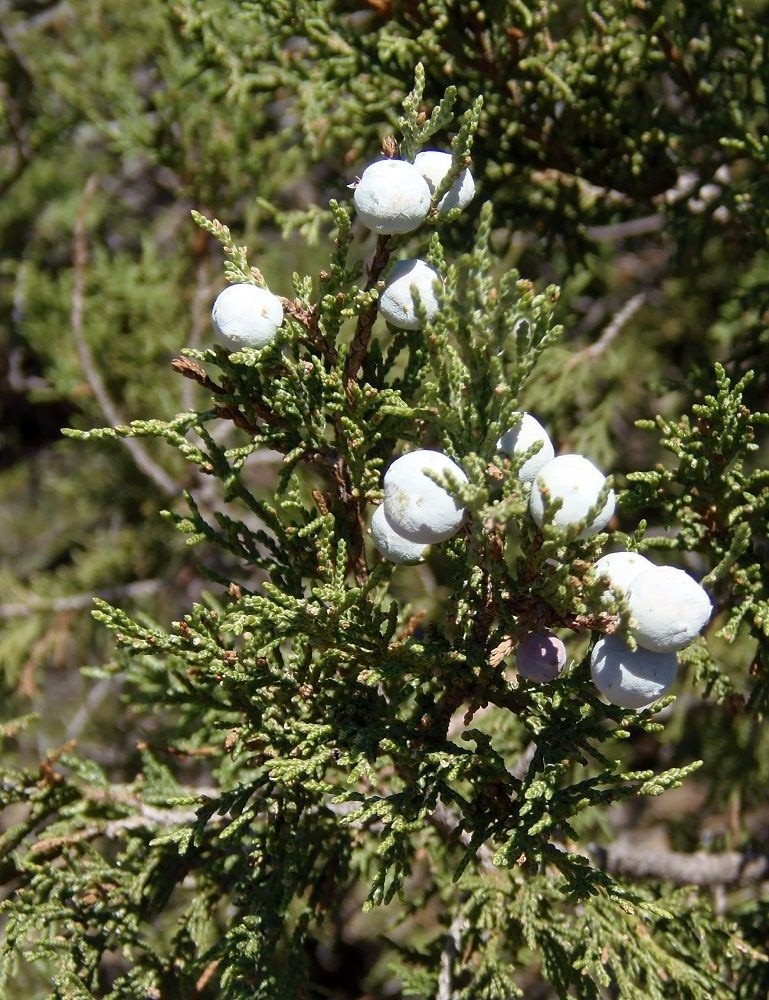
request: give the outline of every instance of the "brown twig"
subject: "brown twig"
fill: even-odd
[[[695,80],[684,63],[683,57],[680,51],[663,32],[658,31],[657,36],[660,47],[673,68],[672,76],[677,76],[693,107],[701,107],[703,95],[700,91]]]
[[[190,380],[196,382],[214,395],[228,395],[228,389],[212,380],[199,363],[184,357],[177,357],[170,362],[173,370]],[[248,419],[237,405],[222,405],[215,407],[215,412],[220,418],[231,422],[236,426],[250,433],[255,433],[258,429],[257,425]],[[278,423],[279,418],[260,402],[255,399],[250,399],[249,404],[257,417],[272,425]]]
[[[360,313],[344,370],[344,380],[345,390],[349,400],[359,370],[367,352],[373,326],[377,316],[378,309],[376,301],[372,303]],[[375,286],[388,262],[390,255],[389,235],[380,235],[377,240],[375,251],[369,268],[365,290],[369,291]]]
[[[186,378],[196,382],[213,393],[222,395],[225,394],[224,388],[212,380],[200,364],[195,361],[182,357],[176,357],[171,362],[171,368]]]
[[[230,421],[233,425],[252,434],[258,433],[259,427],[251,421],[245,416],[237,405],[229,405],[225,406],[215,406],[214,411],[219,418]],[[271,418],[270,423],[275,421],[274,415],[265,410],[263,411]],[[266,419],[260,411],[258,415]]]
[[[221,963],[220,958],[210,961],[198,979],[195,984],[192,1000],[196,1000],[197,997],[202,996],[211,982]]]
[[[364,537],[365,527],[365,499],[355,497],[348,466],[343,456],[337,454],[331,463],[323,462],[330,470],[347,525],[348,559],[348,569],[352,571],[358,584],[363,585],[368,578],[368,568],[365,557]],[[339,425],[336,433],[341,437],[343,431]],[[336,420],[337,426],[339,422],[337,416]]]
[[[620,624],[620,616],[607,613],[581,614],[559,614],[545,601],[539,597],[528,594],[509,596],[506,601],[507,608],[518,620],[518,626],[514,634],[503,638],[500,643],[489,655],[494,657],[494,665],[498,665],[501,660],[511,652],[515,645],[517,635],[524,635],[531,632],[559,627],[568,628],[574,631],[596,631],[606,634],[613,634]]]
[[[317,348],[324,357],[331,368],[336,366],[338,359],[338,353],[336,349],[322,332],[319,326],[320,298],[313,308],[309,309],[299,302],[282,297],[281,301],[286,315],[292,317],[306,330],[308,342],[313,348]],[[321,285],[324,278],[329,276],[325,272],[321,272]]]

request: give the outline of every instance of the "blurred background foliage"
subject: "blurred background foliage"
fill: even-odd
[[[602,0],[594,2],[363,0],[148,0],[141,4],[96,0],[0,1],[0,660],[9,706],[41,715],[33,745],[18,743],[24,756],[77,736],[100,761],[128,770],[138,737],[116,708],[114,683],[83,681],[78,668],[110,657],[110,642],[89,616],[95,593],[163,622],[179,616],[206,586],[197,564],[223,556],[190,548],[158,511],[176,507],[183,487],[207,493],[172,453],[142,443],[86,445],[59,437],[62,425],[85,428],[143,417],[166,417],[200,402],[196,388],[173,374],[168,363],[181,347],[210,343],[209,306],[224,280],[218,249],[190,221],[191,208],[225,220],[277,293],[290,295],[290,273],[316,270],[315,236],[327,227],[326,202],[341,197],[392,129],[418,60],[426,67],[428,108],[453,84],[461,108],[483,93],[483,115],[473,152],[478,204],[492,199],[501,258],[538,284],[562,285],[558,316],[567,337],[546,355],[523,403],[545,423],[563,450],[580,450],[619,477],[664,459],[655,434],[635,429],[634,420],[660,412],[673,420],[713,388],[713,362],[721,361],[732,378],[756,371],[743,396],[750,407],[764,407],[769,397],[769,270],[768,3],[764,0]],[[748,843],[765,837],[766,733],[733,699],[707,705],[692,696],[678,700],[676,765],[701,755],[706,764],[665,813],[655,799],[633,823],[663,829],[675,847],[746,842],[740,811],[749,810]],[[629,766],[671,764],[671,736],[662,742],[647,735],[627,745]],[[747,639],[723,651],[739,693],[753,651]],[[468,237],[458,221],[453,234],[459,247]],[[754,460],[767,462],[765,441]]]

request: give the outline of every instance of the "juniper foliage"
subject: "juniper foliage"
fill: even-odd
[[[766,567],[765,378],[766,57],[761,3],[456,4],[224,3],[131,6],[77,1],[31,17],[20,6],[2,27],[5,92],[2,240],[19,258],[3,266],[4,336],[11,339],[3,431],[7,452],[3,657],[7,685],[21,694],[21,715],[3,725],[3,991],[45,997],[391,995],[415,996],[757,997],[767,984],[761,814],[766,776]],[[706,638],[684,652],[685,677],[663,719],[604,705],[587,679],[590,643],[610,625],[588,568],[607,542],[535,533],[520,485],[493,445],[522,404],[546,418],[557,440],[612,467],[622,490],[616,543],[663,555],[705,577],[719,608]],[[453,135],[456,166],[470,153],[481,190],[473,210],[409,238],[364,243],[351,222],[346,187],[392,130],[408,155]],[[404,448],[429,444],[459,459],[471,482],[457,493],[470,512],[466,532],[435,550],[423,569],[390,568],[373,554],[365,529],[387,462]],[[260,354],[200,349],[209,301],[224,277],[205,232],[224,245],[226,278],[269,283],[287,294],[288,319],[277,342]],[[107,628],[118,645],[109,665],[87,671],[90,692],[123,693],[88,747],[53,742],[56,724],[27,714],[43,665],[108,661]],[[424,334],[387,331],[375,319],[377,286],[391,255],[422,253],[447,277],[441,313]],[[547,624],[570,640],[567,674],[547,689],[513,679],[504,669],[518,636]],[[30,440],[19,405],[50,422],[118,425],[57,446],[42,476],[17,462]],[[612,844],[634,818],[666,829],[667,839],[618,859]],[[346,990],[328,971],[352,940],[369,964]],[[120,607],[98,601],[96,633],[71,612],[116,590]],[[399,116],[400,94],[418,59],[425,70]],[[50,667],[38,681],[54,704],[61,685]],[[196,345],[167,371],[164,360],[184,342]],[[190,582],[196,551],[210,587]],[[663,414],[635,436],[632,417]],[[265,473],[265,454],[279,455],[278,477]],[[178,533],[155,517],[164,502]]]
[[[445,926],[461,940],[449,973],[464,996],[521,995],[514,973],[531,950],[557,992],[593,996],[613,979],[626,995],[695,996],[722,991],[723,956],[710,971],[699,962],[703,926],[710,941],[727,935],[711,913],[689,934],[664,935],[664,925],[683,918],[690,904],[674,894],[643,892],[615,880],[578,850],[581,816],[598,807],[679,785],[699,762],[658,772],[623,768],[614,747],[631,729],[660,730],[652,715],[605,706],[592,690],[580,656],[554,690],[510,679],[501,668],[514,636],[545,625],[587,632],[609,626],[607,614],[589,614],[601,591],[575,571],[593,561],[606,536],[581,542],[546,525],[541,535],[526,516],[522,486],[494,449],[542,352],[561,332],[553,322],[556,288],[539,293],[513,270],[502,271],[491,250],[492,208],[482,207],[473,248],[450,264],[437,227],[427,241],[428,257],[446,271],[441,311],[424,332],[382,332],[374,327],[381,275],[403,239],[379,236],[367,262],[356,258],[348,209],[333,201],[334,251],[319,277],[295,275],[287,322],[275,343],[260,351],[188,350],[173,366],[211,394],[209,408],[78,436],[162,438],[221,486],[221,506],[207,517],[189,493],[190,515],[175,518],[180,530],[233,554],[242,568],[221,604],[199,604],[168,632],[99,601],[97,617],[114,631],[129,701],[159,722],[158,736],[144,747],[142,773],[125,786],[113,786],[104,770],[66,750],[48,758],[28,815],[4,836],[20,885],[7,912],[5,976],[12,974],[19,953],[35,964],[51,961],[56,995],[98,995],[104,953],[117,951],[126,967],[111,985],[110,996],[185,995],[203,989],[234,997],[298,995],[311,984],[303,953],[309,936],[320,936],[349,893],[364,885],[367,908],[401,900],[403,921],[414,921],[426,906],[439,908],[435,931],[419,950],[400,948],[404,988],[438,996],[446,969]],[[372,554],[364,536],[368,510],[381,495],[382,466],[403,445],[434,443],[464,464],[470,484],[454,491],[470,513],[468,527],[441,555],[440,586],[398,601],[398,572]],[[415,91],[404,103],[402,146],[416,153],[438,123],[445,126],[451,93],[425,123],[420,114],[424,75],[418,71]],[[169,754],[212,755],[208,790],[185,786],[162,759]],[[249,457],[266,447],[284,456],[272,497],[249,487]],[[261,280],[225,226],[197,218],[224,246],[230,280]],[[479,121],[480,103],[466,113],[453,144],[456,163],[463,163]],[[653,952],[626,944],[640,921],[652,924]],[[242,438],[227,448],[214,434],[222,420],[233,423]],[[474,714],[491,706],[489,730],[472,726]],[[15,784],[19,800],[29,797],[29,776]],[[418,857],[429,851],[430,872],[416,873]],[[158,945],[158,920],[174,920]],[[514,763],[531,746],[529,766]]]

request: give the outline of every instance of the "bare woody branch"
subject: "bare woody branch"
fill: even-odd
[[[54,598],[47,600],[39,598],[0,604],[0,620],[9,619],[39,613],[58,613],[83,610],[90,608],[95,597],[110,601],[148,596],[155,593],[163,587],[169,586],[169,582],[158,578],[154,578],[132,582],[122,585]]]
[[[467,926],[467,918],[460,913],[455,916],[445,937],[444,944],[441,955],[439,975],[437,1000],[452,1000],[454,993],[453,983],[454,979],[454,964],[461,950],[462,936]]]
[[[769,880],[769,853],[730,851],[715,853],[701,851],[690,853],[679,852],[636,844],[628,840],[619,840],[606,847],[592,845],[583,852],[596,866],[608,874],[619,878],[650,879],[665,881],[679,886],[690,885],[702,887],[730,886],[752,884]],[[461,828],[461,818],[458,813],[439,802],[427,819],[445,840],[458,842],[467,849],[472,840],[471,833]],[[481,869],[486,872],[495,871],[492,849],[485,843],[477,847],[476,856]],[[564,845],[558,844],[559,849],[565,850]],[[528,756],[528,747],[523,756]]]
[[[623,329],[645,302],[647,298],[647,292],[642,291],[628,299],[604,329],[596,341],[570,358],[568,365],[569,370],[584,361],[594,362],[608,349]]]
[[[82,370],[97,402],[108,422],[113,426],[124,424],[124,420],[108,392],[84,334],[84,310],[87,257],[86,215],[89,203],[98,186],[98,177],[92,174],[85,186],[75,225],[73,249],[74,282],[71,304],[71,328]],[[180,488],[164,469],[156,463],[138,440],[131,438],[120,438],[121,442],[130,454],[137,467],[166,496],[177,496]]]
[[[592,847],[589,852],[596,864],[609,874],[620,877],[659,879],[678,885],[695,885],[703,887],[724,886],[754,883],[769,879],[769,854],[733,851],[714,853],[699,851],[691,854],[636,845],[631,842],[617,841],[607,847]]]

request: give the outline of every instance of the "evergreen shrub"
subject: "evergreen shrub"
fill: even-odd
[[[75,487],[72,453],[99,455],[85,513],[99,523],[118,493],[122,533],[114,556],[81,525],[84,559],[61,572],[54,558],[36,568],[57,609],[74,581],[109,581],[127,552],[146,577],[191,565],[156,520],[158,507],[197,550],[208,581],[177,616],[97,598],[95,620],[114,634],[115,655],[85,673],[96,691],[121,691],[124,707],[108,719],[115,752],[87,753],[70,741],[36,754],[34,716],[7,713],[2,791],[3,936],[0,977],[3,995],[136,998],[420,997],[755,998],[769,991],[764,794],[767,762],[763,717],[769,686],[769,603],[766,568],[769,479],[760,449],[764,427],[766,176],[764,42],[749,19],[762,5],[613,2],[567,5],[411,3],[181,3],[175,8],[186,33],[180,43],[160,7],[148,6],[153,56],[136,42],[144,66],[162,49],[166,72],[239,110],[231,128],[210,129],[210,110],[159,87],[153,109],[121,108],[119,121],[144,127],[104,130],[103,159],[153,149],[181,184],[174,195],[207,211],[194,219],[225,250],[225,278],[281,293],[285,318],[274,339],[259,349],[192,346],[173,360],[175,382],[163,380],[161,357],[180,337],[166,333],[193,260],[208,275],[208,243],[191,240],[158,265],[160,221],[111,252],[135,265],[125,275],[101,248],[84,259],[86,216],[101,194],[82,172],[66,199],[75,257],[45,279],[51,248],[38,246],[18,272],[42,276],[21,329],[48,378],[47,397],[78,418],[61,451]],[[711,595],[715,611],[703,634],[680,652],[672,695],[636,711],[606,702],[591,681],[590,655],[603,635],[632,635],[628,600],[593,570],[598,557],[620,548],[688,571]],[[367,532],[392,459],[419,448],[441,452],[457,463],[468,479],[434,478],[466,513],[460,529],[410,566],[380,556]],[[385,154],[412,161],[422,149],[452,149],[452,174],[432,194],[433,210],[412,234],[371,236],[355,217],[349,183],[376,155],[386,121]],[[550,504],[539,526],[529,514],[530,485],[517,474],[540,446],[510,455],[497,447],[526,407],[549,426],[557,451],[581,452],[612,474],[581,521],[562,529]],[[312,183],[335,194],[328,210],[244,203],[247,106],[253,97],[273,168],[289,136],[298,140],[283,164],[293,184],[311,160],[320,164]],[[386,325],[377,307],[394,262],[417,255],[442,277],[434,313],[416,296],[417,330]],[[234,232],[272,224],[331,244],[325,259],[289,276],[277,251],[252,257],[210,210],[219,190]],[[564,644],[568,658],[551,679],[525,678],[514,669],[519,645],[543,632]],[[471,205],[442,214],[434,208],[469,163],[479,188]],[[114,366],[102,395],[82,324],[102,304],[92,331]],[[225,282],[207,276],[185,302],[197,324]],[[142,357],[109,331],[150,327],[160,316],[162,346],[145,339]],[[25,191],[50,184],[52,116],[47,108],[39,136],[49,155]],[[98,87],[76,89],[61,57],[51,62],[100,125]],[[75,338],[60,355],[46,337],[47,306]],[[587,533],[614,488],[618,509],[602,533]],[[415,86],[397,117],[395,96],[419,59]],[[278,204],[273,173],[260,192]],[[174,115],[195,139],[178,143]],[[105,198],[97,213],[106,226],[114,209]],[[105,414],[114,427],[86,431]]]

